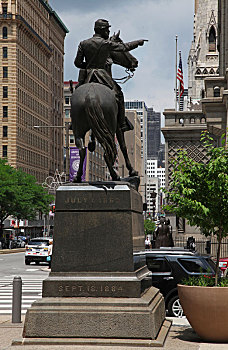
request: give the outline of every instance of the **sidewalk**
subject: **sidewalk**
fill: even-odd
[[[13,249],[0,249],[0,254],[7,254],[14,253],[25,252],[25,248],[15,248]]]
[[[23,322],[20,324],[11,324],[11,315],[0,315],[0,350],[23,350],[21,349],[30,350],[84,350],[148,350],[148,348],[131,347],[95,346],[80,346],[82,345],[75,346],[67,345],[69,346],[50,345],[42,346],[32,345],[12,346],[12,340],[20,339],[22,338]],[[228,349],[228,344],[222,344],[206,343],[202,342],[196,334],[189,325],[186,319],[185,318],[181,319],[175,319],[172,326],[163,348],[159,347],[155,349],[174,350],[223,350]],[[24,315],[21,320],[24,321]]]

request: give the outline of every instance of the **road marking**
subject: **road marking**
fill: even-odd
[[[27,310],[31,305],[34,302],[38,299],[42,299],[42,286],[43,280],[39,279],[33,279],[31,280],[27,278],[26,279],[22,279],[22,297],[21,314],[25,314]],[[12,308],[13,286],[13,276],[9,276],[11,277],[7,279],[5,278],[1,280],[0,278],[0,313],[1,315],[6,314],[12,314]]]

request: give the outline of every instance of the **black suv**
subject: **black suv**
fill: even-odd
[[[215,263],[211,260],[210,256],[203,256],[182,248],[161,248],[159,249],[152,249],[134,253],[134,260],[135,270],[146,264],[151,272],[152,270],[152,285],[160,290],[165,299],[166,308],[168,312],[168,315],[173,316],[180,317],[183,315],[183,311],[179,301],[177,286],[183,279],[189,276],[201,275],[199,274],[204,273],[215,275]]]

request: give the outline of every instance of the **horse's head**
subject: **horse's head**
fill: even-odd
[[[114,63],[122,66],[132,71],[134,71],[138,66],[138,61],[131,53],[127,51],[125,52],[112,52],[112,59]],[[114,33],[110,38],[110,40],[116,42],[123,43],[123,42],[119,35],[120,35],[120,31],[119,30],[116,34]]]

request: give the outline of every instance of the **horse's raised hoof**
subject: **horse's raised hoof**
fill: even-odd
[[[90,141],[88,144],[88,148],[90,152],[94,152],[96,147],[96,142],[94,141]]]
[[[133,169],[133,170],[129,172],[129,176],[131,177],[138,176],[138,172],[137,171]]]

